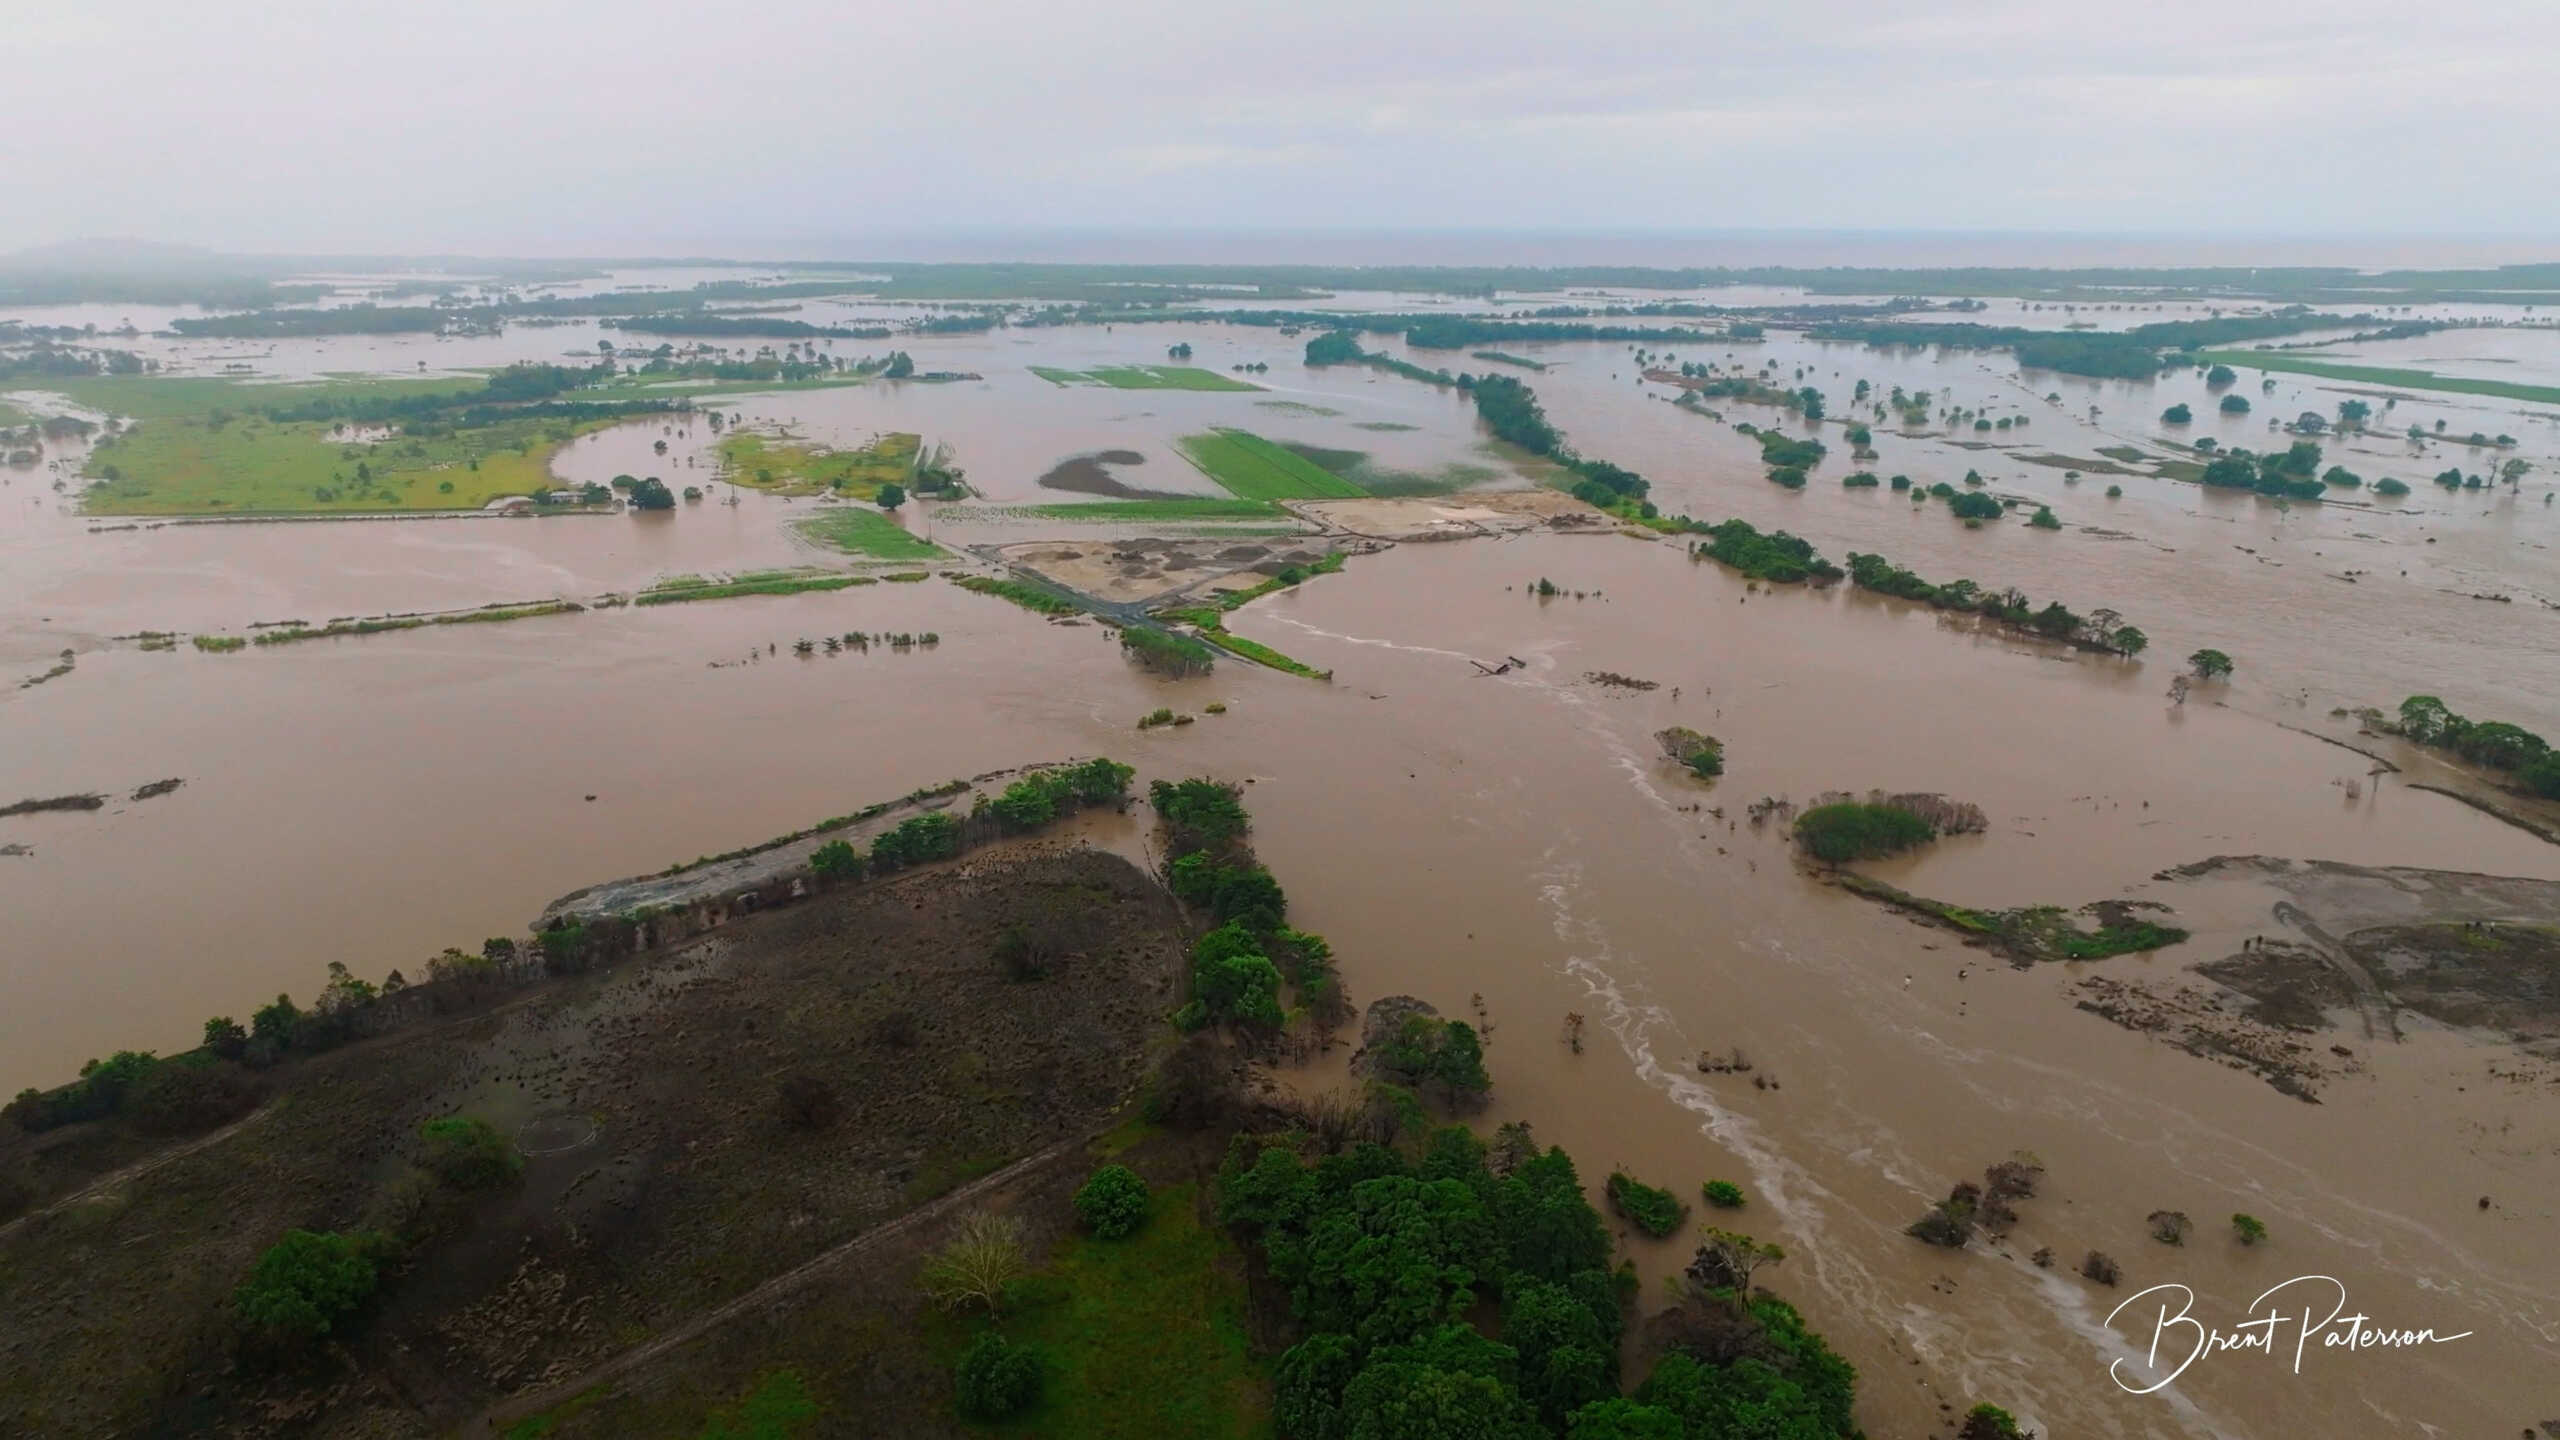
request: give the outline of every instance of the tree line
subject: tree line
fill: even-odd
[[[2452,711],[2438,696],[2413,694],[2399,705],[2396,732],[2417,743],[2445,751],[2483,768],[2514,775],[2522,787],[2543,798],[2560,799],[2560,756],[2542,736],[2506,721],[2475,721]]]
[[[1861,343],[1880,348],[2010,349],[2024,367],[2102,378],[2146,379],[2188,361],[2175,354],[2164,356],[2163,351],[2190,352],[2207,345],[2352,326],[2377,320],[2371,315],[2341,316],[2292,307],[2269,315],[2220,317],[2146,324],[2123,331],[2054,331],[1963,323],[1834,323],[1814,326],[1807,332],[1812,339]]]
[[[1154,781],[1148,794],[1167,839],[1166,881],[1177,898],[1217,922],[1194,946],[1188,998],[1173,1016],[1177,1027],[1193,1031],[1209,1025],[1233,1026],[1255,1040],[1274,1037],[1290,1020],[1281,1000],[1284,980],[1313,1028],[1329,1029],[1350,1014],[1327,942],[1286,925],[1287,896],[1271,872],[1255,858],[1247,838],[1251,821],[1243,806],[1240,787],[1202,777],[1178,782]]]
[[[1574,451],[1546,418],[1533,390],[1519,379],[1502,375],[1477,376],[1471,390],[1478,414],[1495,437],[1565,467],[1578,477],[1571,493],[1601,509],[1640,507],[1645,518],[1652,518],[1648,483],[1641,475],[1607,461],[1586,458]]]
[[[694,337],[752,337],[802,339],[885,339],[896,333],[889,327],[822,326],[778,317],[692,312],[660,312],[601,319],[599,326],[646,334]]]
[[[2102,607],[2083,617],[2057,601],[2037,609],[2023,592],[2013,587],[1991,592],[1967,578],[1936,585],[1878,555],[1852,552],[1848,557],[1848,577],[1857,588],[1928,604],[1933,608],[1975,614],[2049,638],[2128,657],[2141,653],[2148,645],[2148,636],[2136,627],[2124,623],[2119,613]]]

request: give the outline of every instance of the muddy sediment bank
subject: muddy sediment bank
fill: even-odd
[[[1231,537],[1185,538],[1139,537],[1093,542],[1040,542],[1003,547],[1002,557],[1070,590],[1112,604],[1148,604],[1177,594],[1248,588],[1289,568],[1314,566],[1341,547],[1337,541],[1310,535],[1303,540],[1243,541]]]
[[[1541,529],[1570,533],[1611,534],[1619,525],[1575,498],[1552,489],[1475,491],[1445,498],[1382,498],[1301,502],[1293,508],[1330,528],[1373,539],[1408,543],[1518,535]]]
[[[2288,897],[2271,906],[2269,931],[2239,953],[2197,966],[2198,971],[2249,998],[2254,1017],[2302,1030],[2338,1028],[2348,1015],[2374,1040],[2397,1040],[2401,1011],[2486,1041],[2511,1043],[2528,1053],[2560,1059],[2560,893],[2560,882],[2404,867],[2369,867],[2251,857],[2221,857],[2170,872],[2179,879],[2252,877]]]

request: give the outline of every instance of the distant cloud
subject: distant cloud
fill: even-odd
[[[1116,147],[1101,154],[1100,163],[1104,170],[1124,170],[1145,178],[1208,170],[1231,170],[1304,163],[1330,153],[1322,147],[1308,144],[1265,146],[1205,143],[1169,143]]]

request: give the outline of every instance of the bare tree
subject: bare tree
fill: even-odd
[[[927,1262],[920,1280],[925,1293],[946,1309],[959,1310],[974,1302],[983,1303],[990,1315],[1000,1311],[1006,1290],[1024,1274],[1023,1225],[1018,1219],[981,1210],[971,1212],[960,1221],[950,1242]]]

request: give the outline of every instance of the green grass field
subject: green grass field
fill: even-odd
[[[718,445],[724,479],[746,487],[786,494],[808,494],[826,491],[866,500],[875,499],[882,484],[908,484],[915,472],[921,437],[905,432],[887,432],[856,450],[840,450],[741,428],[724,435]]]
[[[124,376],[53,378],[9,387],[64,395],[86,408],[139,419],[207,416],[215,410],[249,411],[297,405],[320,399],[394,398],[475,392],[485,386],[485,376],[471,374],[435,377],[340,376],[320,381],[287,383],[204,376]]]
[[[897,561],[941,559],[946,555],[942,548],[908,532],[890,516],[873,509],[838,508],[798,522],[801,534],[864,558]]]
[[[1492,467],[1464,462],[1449,462],[1432,471],[1398,470],[1377,466],[1367,452],[1289,442],[1283,447],[1356,488],[1363,494],[1380,497],[1427,496],[1449,494],[1498,479],[1502,472]]]
[[[1038,376],[1060,386],[1099,385],[1123,389],[1150,389],[1219,392],[1260,391],[1263,387],[1201,368],[1171,365],[1129,365],[1099,367],[1086,372],[1043,366],[1030,367]]]
[[[1041,615],[1060,616],[1080,613],[1082,607],[1072,601],[1041,587],[1020,581],[981,576],[946,573],[948,579],[964,589],[1002,599]]]
[[[873,578],[811,569],[748,572],[725,580],[709,580],[693,577],[665,580],[633,597],[631,604],[642,607],[762,595],[783,595],[815,591],[829,591],[877,583]]]
[[[606,400],[721,397],[840,388],[868,383],[870,376],[846,373],[798,380],[728,380],[626,372],[579,393],[579,397]]]
[[[1286,448],[1244,430],[1222,429],[1180,439],[1181,450],[1211,479],[1240,499],[1271,501],[1293,499],[1354,498],[1365,492]]]
[[[2477,395],[2560,405],[2560,387],[2528,385],[2494,380],[2442,375],[2423,370],[2360,366],[2261,351],[2223,350],[2201,352],[2195,357],[2199,363],[2291,373],[2381,386]]]
[[[1037,1345],[1047,1360],[1044,1399],[1030,1413],[984,1430],[1058,1440],[1180,1436],[1188,1440],[1246,1440],[1270,1433],[1270,1381],[1248,1352],[1243,1263],[1219,1234],[1200,1223],[1194,1185],[1163,1187],[1151,1197],[1149,1222],[1133,1236],[1115,1243],[1078,1236],[1058,1245],[1047,1268],[1021,1285],[1014,1308],[996,1325],[1010,1342]],[[937,1316],[932,1322],[937,1351],[953,1362],[984,1322]]]
[[[548,466],[553,454],[577,435],[612,423],[524,419],[431,438],[399,437],[371,445],[333,438],[322,424],[273,422],[259,416],[212,419],[173,416],[146,420],[92,450],[84,474],[93,482],[83,498],[88,513],[107,515],[181,515],[365,512],[479,508],[496,497],[526,494],[555,485]]]

